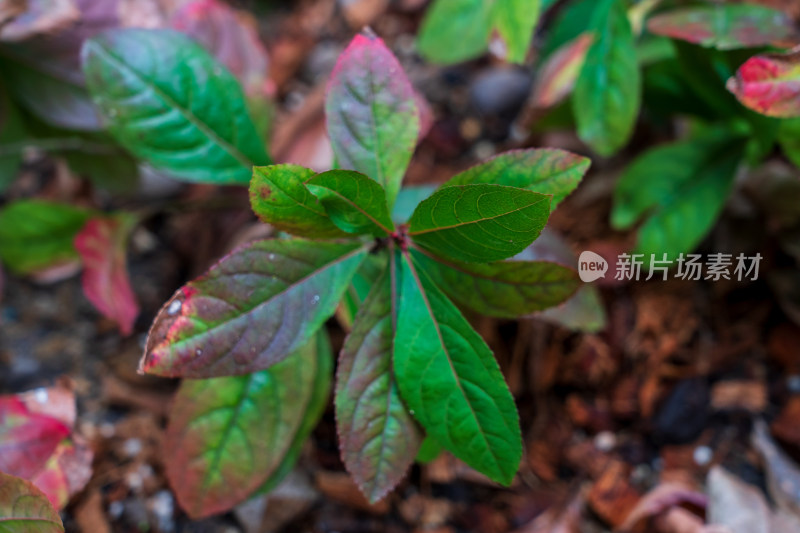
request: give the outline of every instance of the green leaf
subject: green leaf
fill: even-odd
[[[414,260],[430,277],[439,288],[459,306],[483,315],[510,318],[527,315],[559,304],[573,295],[580,285],[576,270],[554,263],[545,261],[508,261],[485,264],[467,264],[434,259],[422,253],[413,252]]]
[[[392,371],[393,340],[395,336],[391,277],[385,264],[384,272],[376,282],[356,317],[353,329],[346,339],[340,357],[336,380],[336,419],[343,462],[368,500],[373,503],[381,499],[400,482],[413,462],[422,439],[421,431],[401,399]]]
[[[140,366],[142,371],[163,376],[200,378],[251,373],[274,365],[307,341],[334,312],[340,299],[367,252],[366,247],[358,243],[332,243],[291,240],[265,240],[250,244],[229,254],[202,276],[181,288],[157,315],[148,338],[145,353]]]
[[[756,47],[780,42],[794,37],[796,33],[792,19],[784,12],[764,6],[752,4],[715,3],[709,5],[680,8],[658,14],[650,18],[647,25],[649,32],[693,43],[723,50]]]
[[[305,184],[316,175],[314,171],[297,165],[284,164],[254,168],[249,190],[252,209],[261,220],[282,231],[302,237],[318,239],[339,238],[347,235],[334,225],[321,203],[307,188]]]
[[[584,283],[573,296],[561,305],[547,309],[534,315],[538,318],[558,324],[573,330],[591,332],[597,332],[605,328],[607,324],[605,309],[596,285],[589,283]],[[530,246],[514,258],[517,260],[554,262],[573,269],[578,267],[578,258],[564,239],[553,231],[545,228],[539,238]]]
[[[546,31],[545,38],[540,50],[540,57],[543,59],[547,58],[557,50],[583,33],[590,29],[590,23],[597,0],[568,0],[563,6],[558,8],[558,12],[551,22],[545,26]]]
[[[396,58],[380,39],[372,35],[357,35],[339,58],[331,75],[325,107],[328,131],[336,159],[341,168],[358,171],[377,181],[385,189],[388,206],[392,207],[417,142],[419,130],[419,117],[413,88]]]
[[[66,205],[34,200],[22,200],[9,205],[0,212],[0,257],[12,271],[22,274],[32,273],[61,263],[79,260],[73,244],[74,238],[93,213],[89,210]]]
[[[0,55],[4,56],[0,62],[0,69],[3,73],[3,81],[7,81],[10,90],[18,101],[40,119],[56,126],[72,130],[87,131],[96,131],[102,128],[100,117],[84,85],[82,77],[73,62],[77,64],[77,50],[73,61],[66,60],[56,52],[46,46],[41,50],[34,45],[40,40],[35,39],[24,44],[18,43],[0,48]]]
[[[388,210],[385,191],[377,182],[358,172],[345,170],[332,170],[318,175],[307,181],[308,190],[319,199],[333,223],[347,233],[362,234],[368,233],[377,237],[389,235],[395,230]]]
[[[317,360],[318,370],[313,384],[310,398],[302,422],[281,463],[263,485],[258,489],[257,493],[261,494],[269,492],[279,484],[289,473],[293,468],[301,454],[308,438],[324,413],[327,407],[331,389],[333,362],[332,350],[327,331],[322,327],[315,336],[316,340]]]
[[[419,30],[417,45],[420,54],[427,60],[434,63],[447,64],[457,63],[478,57],[486,51],[492,27],[492,3],[485,0],[436,0],[428,10]]]
[[[606,156],[612,155],[627,143],[632,134],[639,111],[641,87],[640,73],[635,48],[635,42],[623,0],[598,0],[592,19],[591,28],[597,37],[587,52],[583,68],[575,86],[573,101],[573,112],[576,118],[579,137],[601,155]]]
[[[499,34],[505,43],[507,50],[506,58],[509,62],[518,63],[524,63],[540,14],[540,0],[497,0],[493,6],[492,19]]]
[[[635,160],[619,179],[615,192],[611,220],[613,227],[621,229],[628,228],[644,217],[645,221],[639,229],[636,253],[655,254],[660,258],[664,252],[672,259],[679,254],[692,251],[713,225],[729,194],[737,167],[743,156],[743,140],[727,131],[712,130],[694,138],[652,149]]]
[[[476,184],[452,186],[441,188],[417,207],[409,221],[409,234],[414,242],[438,255],[459,261],[470,262],[488,262],[507,258],[518,253],[536,239],[547,221],[550,210],[550,197],[523,189],[499,185]]]
[[[268,480],[281,465],[303,423],[320,369],[317,352],[317,338],[312,339],[281,362],[267,369],[248,375],[198,380],[184,380],[176,396],[165,438],[165,451],[170,460],[165,463],[167,476],[182,508],[195,519],[223,512],[244,501]]]
[[[558,204],[576,188],[592,163],[589,159],[566,151],[549,149],[512,150],[498,155],[455,176],[442,186],[477,184],[495,184],[520,188],[543,194],[552,195],[551,210],[555,210]]]
[[[522,445],[518,417],[513,399],[490,349],[456,308],[411,261],[409,254],[397,256],[400,293],[394,359],[395,376],[403,398],[414,416],[434,439],[457,457],[495,481],[509,485],[520,464]]]
[[[443,449],[439,443],[429,436],[426,436],[422,442],[416,457],[415,461],[419,463],[429,463],[438,457],[441,453]]]
[[[778,141],[784,154],[796,167],[800,168],[800,119],[789,119],[781,121],[779,126]]]
[[[64,529],[61,519],[44,493],[28,481],[0,472],[0,533],[63,533]]]
[[[170,30],[116,29],[102,33],[86,42],[82,50],[83,69],[88,87],[110,131],[123,146],[138,157],[157,167],[185,180],[221,184],[247,184],[250,179],[252,166],[271,163],[262,141],[249,115],[242,90],[237,80],[205,50],[186,36]]]

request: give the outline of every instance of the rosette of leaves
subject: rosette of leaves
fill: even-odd
[[[292,237],[258,241],[231,252],[204,275],[179,289],[155,318],[141,364],[142,371],[162,376],[190,378],[181,385],[166,436],[167,473],[182,506],[195,517],[220,512],[276,484],[292,465],[328,398],[331,363],[327,343],[319,331],[344,300],[359,307],[339,358],[335,387],[335,408],[343,461],[370,502],[378,501],[400,481],[415,458],[425,436],[498,483],[510,484],[520,464],[522,443],[516,407],[493,354],[459,309],[503,317],[523,315],[563,302],[579,285],[575,271],[549,262],[507,261],[537,238],[554,206],[576,186],[589,166],[587,159],[559,150],[523,150],[505,153],[455,176],[416,206],[406,223],[396,225],[390,215],[419,135],[419,118],[413,89],[393,53],[374,35],[358,35],[340,57],[329,83],[326,107],[328,130],[340,168],[319,174],[295,164],[254,167],[250,190],[252,209],[265,222]]]

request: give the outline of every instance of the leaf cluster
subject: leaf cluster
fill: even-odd
[[[340,305],[352,306],[353,325],[339,356],[335,387],[335,405],[343,461],[370,501],[378,501],[402,479],[426,436],[498,483],[511,483],[523,451],[516,407],[491,351],[458,308],[503,317],[523,316],[564,301],[579,287],[575,271],[550,262],[509,260],[537,239],[555,202],[564,198],[579,183],[589,160],[558,150],[526,150],[506,153],[457,175],[415,206],[402,224],[391,216],[419,131],[415,93],[397,61],[377,36],[358,35],[340,57],[329,83],[326,105],[329,133],[340,168],[320,173],[295,165],[255,166],[250,184],[251,206],[260,219],[288,236],[255,242],[233,251],[201,277],[181,288],[156,316],[140,369],[158,375],[199,379],[183,382],[170,423],[168,447],[177,457],[167,471],[183,506],[195,516],[220,511],[281,478],[320,413],[318,398],[327,396],[326,348],[318,333]],[[245,463],[239,450],[247,450]]]

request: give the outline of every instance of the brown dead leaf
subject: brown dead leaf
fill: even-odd
[[[349,507],[374,514],[382,515],[388,513],[390,509],[390,505],[387,499],[383,499],[375,504],[370,504],[362,493],[358,488],[353,479],[345,472],[336,472],[321,470],[315,473],[315,483],[316,487],[325,497]]]
[[[74,515],[80,531],[96,533],[111,533],[111,529],[106,517],[103,505],[103,498],[99,490],[90,490],[89,494],[78,503],[75,508]]]
[[[3,0],[0,4],[0,27],[1,27],[12,19],[25,12],[27,8],[27,0]]]
[[[364,26],[372,24],[378,17],[384,13],[389,6],[391,0],[339,0],[344,16],[351,28],[358,30]]]
[[[791,396],[788,400],[777,417],[771,423],[770,428],[774,436],[785,444],[793,446],[795,449],[800,450],[800,424],[797,423],[800,418],[800,396]]]
[[[399,504],[399,511],[404,520],[410,525],[423,528],[426,530],[445,526],[453,513],[453,503],[446,499],[432,498],[426,497],[420,494],[413,494]]]
[[[689,503],[700,508],[705,508],[707,500],[705,495],[696,491],[690,486],[678,483],[671,483],[667,482],[658,485],[642,497],[617,530],[622,532],[634,530],[641,523],[658,517],[675,507],[685,503]],[[702,525],[702,521],[698,522]]]
[[[730,380],[716,383],[712,388],[711,393],[711,403],[713,408],[717,410],[743,410],[755,413],[763,412],[767,404],[767,391],[765,383],[760,381],[748,380]]]
[[[784,451],[780,449],[772,439],[765,423],[760,420],[755,423],[752,439],[753,444],[760,454],[764,462],[767,481],[767,487],[770,495],[779,508],[800,518],[800,469],[796,463],[786,455]]]
[[[81,14],[73,0],[27,0],[27,10],[18,15],[5,25],[0,26],[0,41],[21,41],[42,34],[51,34],[78,21]]]
[[[580,533],[580,523],[583,517],[583,513],[586,503],[585,491],[582,490],[572,498],[565,507],[559,506],[552,507],[521,528],[513,533]]]
[[[630,471],[630,466],[619,459],[612,459],[589,491],[588,502],[593,511],[605,522],[614,528],[620,527],[636,506],[641,496],[638,491],[633,488],[629,481]]]
[[[708,487],[709,501],[707,515],[709,523],[716,526],[724,526],[732,533],[788,533],[794,531],[800,531],[800,523],[796,518],[783,513],[774,513],[769,507],[762,493],[755,487],[744,482],[721,467],[714,467],[710,472],[708,478]]]

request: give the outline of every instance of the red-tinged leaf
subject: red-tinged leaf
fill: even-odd
[[[352,277],[367,253],[367,247],[359,243],[336,243],[295,240],[263,240],[237,249],[214,266],[204,275],[181,288],[158,314],[148,337],[145,354],[140,365],[142,371],[163,376],[199,378],[246,374],[266,368],[281,361],[290,353],[304,344],[334,312]]]
[[[520,188],[543,194],[552,194],[551,211],[578,186],[591,164],[590,159],[559,149],[545,148],[539,149],[511,150],[497,155],[454,176],[443,186],[475,184],[494,184]]]
[[[534,108],[543,109],[552,107],[563,101],[571,93],[582,67],[588,50],[594,39],[593,34],[587,32],[564,44],[548,57],[539,69],[531,98],[531,103]]]
[[[7,41],[21,41],[39,34],[54,33],[74,23],[79,18],[80,13],[73,0],[27,0],[27,10],[8,23],[0,26],[0,40]]]
[[[178,392],[166,434],[167,476],[182,508],[195,519],[226,511],[245,500],[256,491],[280,469],[294,442],[294,438],[303,427],[312,397],[316,392],[316,380],[320,372],[330,372],[330,364],[320,359],[323,355],[330,360],[330,352],[318,353],[317,338],[313,339],[283,361],[267,369],[249,375],[200,380],[185,380]]]
[[[4,2],[0,3],[0,26],[3,26],[16,17],[24,13],[27,8],[27,0],[7,0]]]
[[[680,8],[656,15],[648,20],[647,29],[653,33],[705,46],[723,50],[754,47],[783,42],[797,34],[790,16],[780,11],[763,6],[751,4],[735,4],[725,2],[696,7]]]
[[[126,247],[129,234],[135,223],[133,218],[120,216],[119,217],[95,218],[88,221],[75,239],[75,247],[82,259],[84,268],[82,279],[84,294],[101,313],[117,323],[123,335],[130,335],[133,331],[134,322],[139,313],[139,308],[133,291],[131,287],[126,264]]]
[[[246,12],[233,9],[227,4],[218,0],[192,0],[179,7],[172,15],[170,21],[171,27],[190,36],[202,45],[223,64],[242,82],[246,93],[254,97],[264,97],[268,92],[268,74],[269,62],[266,50],[257,33],[256,21]]]
[[[752,57],[740,66],[735,76],[728,80],[727,87],[743,105],[764,115],[781,118],[790,118],[800,116],[800,51],[786,54],[765,54]]]
[[[389,208],[393,205],[418,138],[420,116],[417,109],[415,93],[400,64],[380,38],[370,34],[356,36],[340,57],[331,75],[326,102],[326,114],[329,134],[336,158],[341,168],[358,171],[377,181],[385,189]]]
[[[46,496],[30,482],[8,474],[0,472],[0,532],[7,533],[64,533],[64,528],[62,522],[57,512],[52,507]]]
[[[336,382],[336,419],[343,462],[370,503],[379,501],[400,482],[413,462],[422,439],[422,433],[402,400],[392,372],[394,330],[392,306],[392,281],[389,271],[385,270],[376,282],[355,318],[352,332],[348,335],[340,356]]]
[[[70,428],[58,420],[49,416],[31,412],[22,400],[13,396],[0,397],[0,471],[28,479],[33,478],[44,466],[59,444],[70,432]]]
[[[4,48],[3,52],[11,61],[3,65],[3,78],[8,77],[11,89],[20,101],[41,119],[61,127],[83,130],[98,130],[102,127],[99,116],[85,88],[83,76],[80,67],[79,52],[84,40],[105,29],[119,26],[118,0],[73,0],[80,12],[80,20],[61,31],[40,36]]]
[[[94,453],[85,441],[74,439],[61,442],[42,470],[32,480],[37,487],[44,492],[54,507],[60,509],[66,506],[72,496],[78,493],[85,487],[92,475],[92,464]]]
[[[76,402],[74,393],[69,383],[66,381],[51,387],[33,389],[33,390],[18,394],[15,396],[22,401],[30,413],[48,416],[60,421],[65,425],[70,428],[74,426],[76,418]]]

